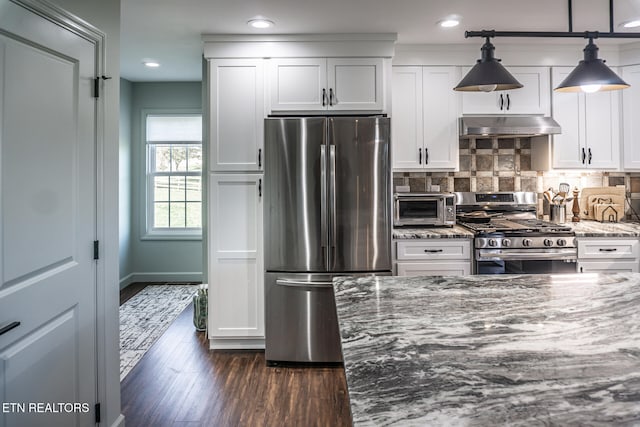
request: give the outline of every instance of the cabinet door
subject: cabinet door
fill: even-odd
[[[624,158],[623,168],[628,169],[640,169],[640,120],[637,119],[640,115],[640,65],[623,67],[622,74],[622,78],[632,86],[622,91],[623,124]]]
[[[273,59],[271,68],[270,101],[272,111],[311,111],[324,110],[328,109],[327,65],[326,59],[320,58],[301,59],[297,58],[286,58],[284,59]]]
[[[392,86],[392,109],[391,132],[392,162],[394,169],[414,169],[422,167],[419,154],[423,149],[423,109],[422,98],[423,90],[422,67],[406,67],[393,67]]]
[[[514,90],[506,91],[503,98],[503,113],[510,114],[533,114],[550,115],[550,83],[549,68],[545,67],[513,67],[508,69],[518,81],[523,84],[522,88]]]
[[[639,265],[637,261],[633,262],[610,260],[606,260],[602,261],[578,261],[577,268],[579,273],[628,273],[630,272],[635,273],[639,272]]]
[[[459,95],[452,90],[456,83],[458,76],[456,67],[424,67],[422,72],[423,80],[422,90],[423,98],[423,123],[424,147],[423,164],[425,168],[438,170],[447,169],[456,169],[458,162],[458,148],[459,144],[458,127],[458,113]]]
[[[383,58],[331,58],[327,60],[329,103],[329,110],[365,110],[382,111],[384,104],[383,99],[384,95],[383,88]]]
[[[548,67],[508,67],[508,71],[519,81],[523,84],[523,88],[507,91],[501,91],[484,93],[480,92],[462,92],[462,114],[537,114],[546,115],[550,114],[550,83]],[[471,68],[464,68],[463,74],[467,73]]]
[[[208,218],[209,238],[209,339],[222,337],[233,338],[255,338],[264,336],[264,300],[263,231],[262,174],[211,174],[209,182],[209,193],[210,209]]]
[[[217,59],[209,61],[210,117],[210,170],[215,171],[258,171],[262,169],[262,159],[264,127],[264,86],[263,59]]]
[[[553,92],[552,97],[552,110],[553,118],[560,124],[562,133],[553,136],[553,167],[562,169],[567,168],[586,168],[586,162],[583,163],[583,158],[586,158],[585,133],[585,128],[583,125],[585,119],[584,102],[581,98],[582,94]],[[555,88],[574,69],[569,67],[554,67],[552,71],[552,83]]]
[[[580,94],[584,98],[585,104],[585,131],[586,139],[585,144],[587,148],[587,164],[589,168],[610,169],[617,169],[620,164],[619,152],[620,146],[619,107],[619,91],[605,91],[603,92]]]
[[[408,262],[397,263],[397,276],[420,276],[424,275],[431,276],[454,276],[467,275],[471,274],[471,265],[470,261],[463,261],[449,261],[428,263]]]

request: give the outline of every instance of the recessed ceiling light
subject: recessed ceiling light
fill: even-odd
[[[272,27],[276,24],[271,20],[265,17],[257,16],[247,21],[247,25],[248,25],[254,28],[260,29],[264,29]]]
[[[160,67],[160,63],[155,61],[143,61],[143,65],[150,68],[155,68]]]
[[[636,19],[636,20],[627,21],[622,23],[621,25],[625,28],[633,28],[640,27],[640,19]]]
[[[437,22],[439,26],[443,27],[444,28],[449,28],[458,26],[460,23],[461,18],[459,16],[455,15],[451,15],[451,16],[446,17]]]

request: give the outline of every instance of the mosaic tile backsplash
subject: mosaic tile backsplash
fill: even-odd
[[[640,214],[640,173],[593,171],[558,172],[554,171],[534,171],[531,166],[531,138],[473,138],[459,140],[459,172],[393,172],[394,190],[396,185],[409,185],[412,192],[422,192],[435,191],[432,186],[439,186],[439,191],[445,192],[460,191],[534,191],[538,193],[539,213],[544,210],[542,192],[550,187],[557,190],[559,183],[565,182],[577,188],[624,185],[633,209]],[[627,207],[627,217],[631,216],[632,210]]]

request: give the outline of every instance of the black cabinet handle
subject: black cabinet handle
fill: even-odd
[[[419,164],[422,164],[422,148],[419,148]]]
[[[510,108],[510,99],[509,94],[506,94],[506,99],[507,101],[506,106],[506,110],[509,110]]]
[[[586,158],[586,153],[584,148],[582,148],[582,162],[584,165]]]
[[[331,106],[335,105],[334,100],[334,92],[332,88],[330,88],[329,91],[329,105]]]
[[[424,252],[427,253],[439,253],[443,252],[443,249],[425,249]]]
[[[259,197],[262,197],[262,179],[259,179],[258,189],[259,195]]]
[[[326,94],[326,90],[324,87],[322,90],[322,105],[323,107],[326,106],[326,102],[327,98]]]
[[[503,110],[504,104],[504,99],[503,94],[500,94],[500,98],[499,105],[500,110]]]
[[[260,169],[262,166],[261,159],[262,148],[258,149],[258,165]]]
[[[592,160],[592,153],[590,147],[588,150],[588,164],[591,164]]]
[[[19,326],[20,326],[21,323],[18,321],[14,321],[0,328],[0,335],[2,335]]]
[[[583,267],[580,267],[580,273],[583,273]]]
[[[428,148],[425,148],[425,164],[426,166],[429,162],[429,155]]]
[[[613,252],[617,251],[617,248],[599,248],[599,251],[602,252]]]

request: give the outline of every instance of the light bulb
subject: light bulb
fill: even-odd
[[[598,91],[601,89],[602,85],[598,84],[589,84],[585,85],[581,85],[580,87],[583,92],[588,93],[593,93]]]
[[[480,91],[485,92],[490,92],[494,91],[497,87],[497,85],[495,84],[490,84],[486,85],[479,85],[478,88]]]

